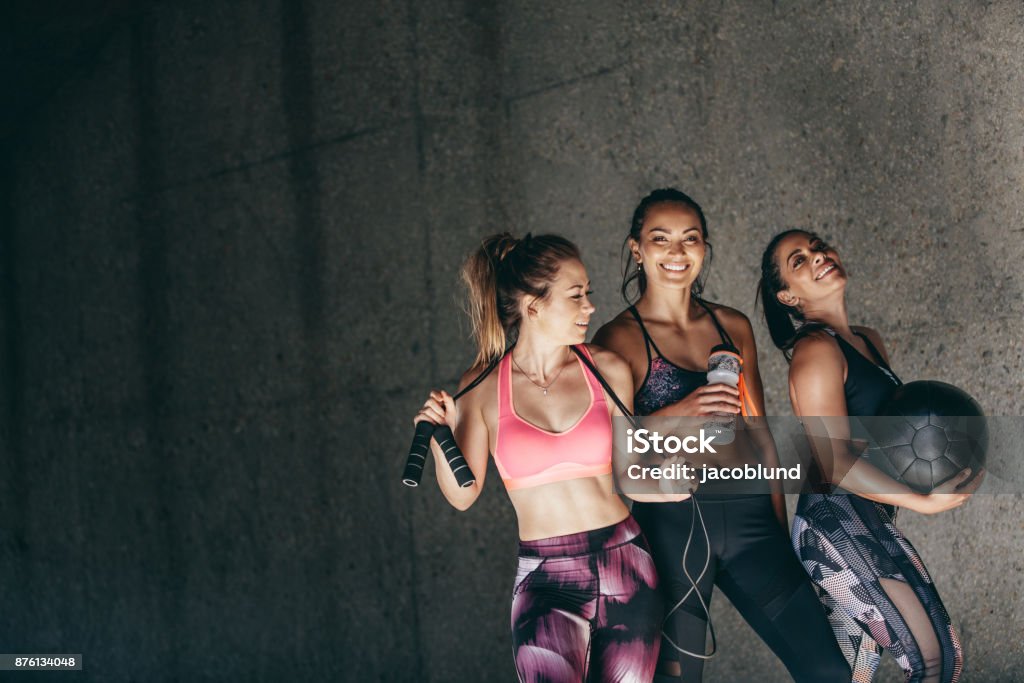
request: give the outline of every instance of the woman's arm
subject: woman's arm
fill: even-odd
[[[416,417],[414,423],[426,420],[438,424],[446,424],[452,429],[456,442],[476,480],[472,485],[464,488],[459,486],[436,440],[431,439],[431,448],[434,458],[437,480],[442,493],[451,505],[461,511],[465,511],[476,501],[483,489],[487,468],[487,460],[489,456],[489,434],[483,412],[483,400],[488,384],[493,388],[493,373],[477,387],[462,397],[457,405],[446,391],[432,391],[430,397]],[[476,378],[484,368],[476,367],[464,374],[459,383],[459,391]]]
[[[668,405],[650,414],[655,417],[706,417],[721,413],[740,413],[739,393],[735,388],[722,384],[701,386],[679,401]],[[640,331],[631,319],[621,319],[617,318],[601,327],[594,337],[594,343],[617,354],[629,364],[633,378],[643,378],[647,372],[647,357],[644,348],[645,342]]]
[[[852,331],[860,333],[867,337],[881,355],[886,364],[890,364],[889,356],[880,334],[874,329],[861,326],[850,327]]]
[[[633,380],[631,368],[627,362],[614,352],[594,345],[588,345],[596,366],[606,381],[626,408],[632,413],[633,402]],[[666,493],[652,494],[628,493],[624,491],[624,495],[638,502],[675,502],[685,500],[690,497],[690,493],[670,494]],[[608,396],[607,401],[610,407],[610,413],[612,417],[624,415],[612,399]],[[613,458],[613,463],[619,459]]]
[[[956,487],[970,477],[970,471],[966,470],[928,495],[919,494],[893,479],[860,457],[850,441],[850,431],[844,390],[845,360],[835,340],[825,334],[815,334],[802,339],[795,348],[790,369],[790,396],[795,414],[803,420],[806,427],[817,418],[828,418],[820,421],[824,429],[811,429],[819,433],[808,435],[813,450],[826,479],[869,500],[909,508],[928,515],[963,505],[971,491],[956,491]]]

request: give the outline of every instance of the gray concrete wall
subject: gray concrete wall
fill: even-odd
[[[619,311],[619,250],[634,203],[653,186],[676,185],[703,202],[715,248],[710,296],[751,314],[761,246],[780,228],[803,225],[830,236],[852,268],[851,307],[857,321],[883,330],[896,369],[906,378],[936,378],[967,386],[992,414],[1024,415],[1024,185],[1024,10],[1019,3],[787,3],[439,2],[163,3],[118,32],[90,73],[65,85],[4,158],[0,219],[0,650],[84,653],[88,680],[514,680],[508,634],[508,596],[514,564],[516,522],[493,469],[483,499],[465,515],[448,508],[430,478],[415,492],[396,483],[412,415],[430,386],[452,386],[472,355],[457,298],[458,261],[480,237],[500,229],[564,232],[583,246],[602,321]],[[1021,571],[1024,525],[1018,497],[978,497],[959,510],[930,518],[906,513],[900,523],[926,560],[968,652],[964,681],[1023,681]],[[722,647],[706,681],[785,680],[784,670],[719,595],[712,608]],[[787,414],[784,363],[756,321],[770,414]],[[899,680],[890,662],[882,680]]]

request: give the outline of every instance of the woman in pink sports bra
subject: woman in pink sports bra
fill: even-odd
[[[499,358],[498,368],[456,403],[446,391],[434,391],[414,420],[449,424],[477,481],[472,486],[460,489],[435,441],[432,445],[440,489],[453,506],[463,511],[474,503],[484,484],[488,454],[492,453],[517,515],[520,536],[519,563],[513,590],[512,621],[514,659],[520,681],[651,681],[659,650],[663,606],[657,590],[657,575],[644,537],[613,488],[611,415],[619,413],[597,379],[571,349],[575,345],[591,360],[611,388],[630,405],[633,392],[630,368],[616,354],[584,343],[593,307],[589,299],[589,281],[576,246],[554,234],[516,239],[507,233],[487,238],[462,268],[478,351],[475,365],[461,378],[461,389]],[[662,500],[683,500],[688,494],[655,496]]]

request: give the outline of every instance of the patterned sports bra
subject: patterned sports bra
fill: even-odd
[[[676,365],[664,357],[649,334],[635,306],[630,306],[629,310],[638,323],[644,338],[648,362],[648,368],[644,379],[634,397],[635,415],[648,415],[664,407],[680,400],[698,388],[707,384],[707,370],[692,370]],[[701,299],[695,299],[708,312],[720,335],[722,342],[734,346],[730,337],[713,312]],[[657,356],[652,355],[652,348]]]

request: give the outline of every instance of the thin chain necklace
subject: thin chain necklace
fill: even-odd
[[[547,397],[549,388],[557,381],[565,367],[565,363],[561,366],[553,379],[545,386],[533,380],[529,375],[518,363],[515,359],[514,355],[510,354],[513,363],[528,380],[543,391],[543,395]]]

